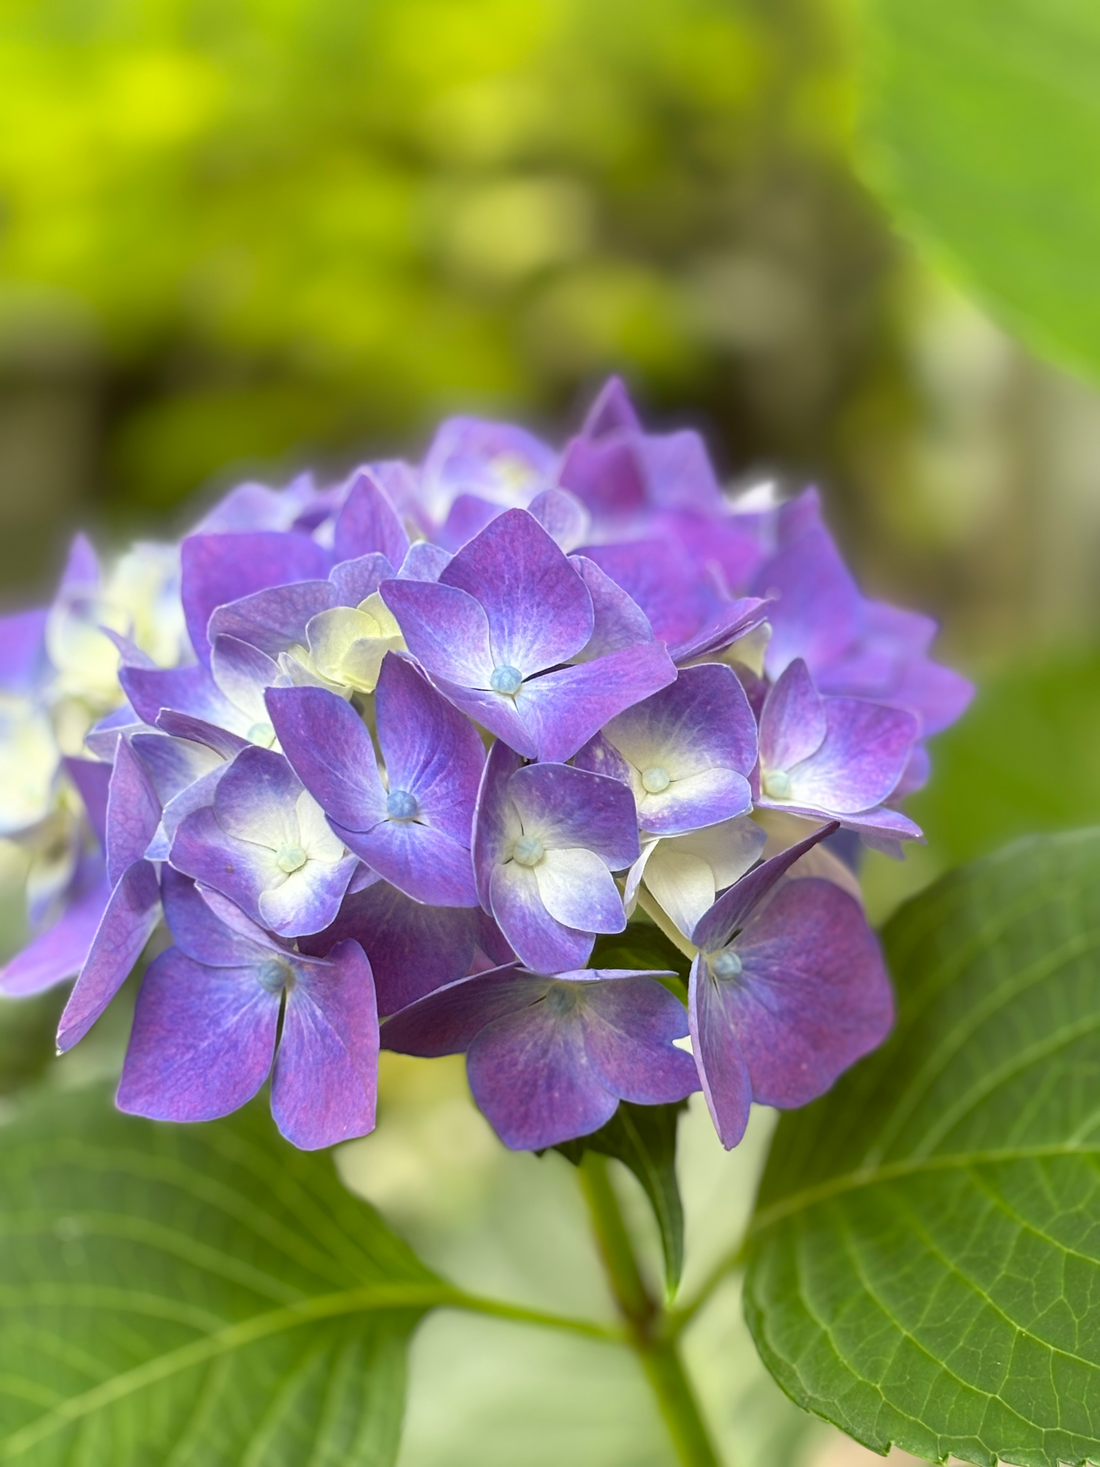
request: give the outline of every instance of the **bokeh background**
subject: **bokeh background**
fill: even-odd
[[[105,0],[0,0],[0,599],[5,609],[46,593],[74,524],[90,524],[106,548],[135,533],[162,537],[187,525],[196,500],[247,476],[280,484],[306,464],[335,475],[365,457],[419,453],[439,416],[454,410],[520,418],[554,438],[566,432],[604,373],[623,372],[655,425],[700,425],[726,477],[821,485],[833,526],[868,590],[942,618],[941,653],[978,679],[975,710],[935,746],[935,781],[912,805],[930,841],[901,867],[873,857],[865,885],[876,918],[946,868],[1024,832],[1100,820],[1100,396],[1065,369],[1034,357],[963,287],[902,238],[872,191],[858,124],[857,28],[838,0]],[[343,1156],[347,1174],[438,1264],[474,1285],[576,1310],[608,1308],[565,1160],[506,1156],[467,1101],[460,1064],[388,1063],[382,1128]],[[436,1318],[417,1341],[403,1466],[668,1467],[668,1451],[632,1362],[603,1348],[532,1336],[483,1320]],[[863,1458],[790,1409],[755,1364],[731,1284],[702,1319],[690,1345],[708,1407],[737,1467],[840,1466]],[[695,1109],[684,1123],[683,1171],[692,1275],[722,1250],[748,1206],[769,1118],[728,1158]],[[0,1090],[10,1093],[47,1063],[50,1001],[0,1009]],[[49,1073],[67,1084],[114,1063],[122,1021]]]

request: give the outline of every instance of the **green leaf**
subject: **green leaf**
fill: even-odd
[[[900,1016],[892,1039],[810,1108],[784,1117],[776,1133],[751,1229],[745,1312],[764,1361],[791,1397],[881,1453],[893,1442],[926,1459],[1050,1466],[1100,1460],[1100,830],[1026,840],[946,878],[900,910],[884,934],[900,995]]]
[[[674,1293],[682,1276],[684,1245],[684,1218],[675,1167],[676,1139],[679,1116],[687,1101],[664,1105],[643,1106],[621,1101],[613,1117],[598,1132],[554,1147],[575,1165],[579,1165],[587,1149],[618,1159],[627,1166],[639,1180],[653,1208],[661,1238],[668,1294]]]
[[[869,0],[864,7],[871,24],[865,47],[866,120],[872,171],[903,225],[1035,345],[1096,375],[1100,368],[1100,174],[1096,166],[1096,140],[1100,133],[1100,5],[1088,0]]]
[[[446,1291],[367,1206],[342,1189],[329,1155],[299,1153],[279,1138],[260,1103],[226,1120],[198,1126],[170,1126],[122,1116],[98,1088],[53,1095],[26,1108],[0,1131],[0,1308],[0,1462],[37,1467],[178,1467],[201,1462],[203,1467],[379,1467],[395,1460],[402,1418],[406,1343],[423,1310]]]

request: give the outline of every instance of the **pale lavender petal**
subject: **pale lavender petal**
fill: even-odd
[[[724,509],[725,503],[706,448],[700,435],[692,429],[659,435],[637,433],[635,440],[644,468],[649,500],[656,506],[716,514]]]
[[[55,923],[31,941],[0,970],[0,992],[13,997],[29,996],[75,976],[84,965],[111,894],[110,884],[104,874],[90,889],[69,904]]]
[[[208,967],[241,968],[260,961],[273,945],[266,932],[240,914],[240,920],[231,925],[224,922],[200,893],[193,880],[169,865],[162,871],[162,895],[165,920],[178,948],[189,958]]]
[[[770,892],[782,876],[807,852],[839,828],[835,821],[821,827],[802,840],[757,866],[720,896],[697,924],[692,935],[692,942],[706,952],[713,952],[724,946],[732,934],[742,926],[751,912]]]
[[[768,620],[770,603],[758,598],[749,597],[734,601],[717,609],[689,636],[669,648],[670,654],[679,665],[704,656],[715,654],[762,625]]]
[[[219,782],[215,793],[214,810],[218,823],[226,834],[246,842],[258,842],[275,850],[284,845],[296,845],[298,841],[297,799],[303,787],[286,758],[271,750],[250,746],[238,754]]]
[[[902,852],[895,842],[910,839],[924,841],[924,836],[919,826],[904,814],[889,807],[881,806],[872,810],[845,815],[840,817],[845,828],[852,830],[864,837],[866,843],[875,845],[900,858]]]
[[[528,1007],[545,995],[549,980],[525,973],[513,963],[493,970],[453,982],[412,1003],[386,1020],[381,1029],[381,1046],[394,1052],[430,1057],[464,1052],[481,1029],[499,1017]]]
[[[503,512],[504,508],[501,504],[473,494],[460,494],[454,500],[443,524],[437,532],[440,545],[450,552],[456,552],[483,530],[489,523]]]
[[[469,848],[474,805],[485,759],[482,741],[470,721],[429,684],[409,661],[389,653],[383,660],[376,689],[377,734],[387,773],[390,790],[404,790],[413,794],[421,811],[417,818]]]
[[[10,691],[26,691],[31,687],[40,670],[44,654],[44,640],[48,607],[19,612],[0,618],[0,687]]]
[[[577,848],[549,850],[534,870],[539,895],[550,916],[565,926],[587,932],[613,933],[625,930],[626,920],[622,899],[613,877],[602,860],[590,850]]]
[[[581,748],[573,760],[574,767],[615,779],[619,782],[630,787],[632,782],[631,766],[615,747],[600,733]]]
[[[182,542],[182,598],[187,629],[199,660],[208,661],[210,652],[206,631],[214,609],[262,590],[291,582],[325,580],[332,564],[332,556],[305,534],[258,531],[244,534],[194,535]]]
[[[323,688],[269,689],[266,705],[283,751],[300,780],[335,823],[350,830],[369,830],[385,817],[385,796],[370,735],[355,709],[337,695]]]
[[[176,830],[170,853],[171,864],[178,870],[227,895],[256,922],[264,926],[258,903],[261,894],[271,882],[282,874],[276,865],[274,851],[227,835],[218,822],[211,807],[203,807],[187,816]]]
[[[564,661],[580,650],[590,638],[593,626],[592,598],[568,558],[533,517],[524,510],[514,509],[505,512],[458,552],[442,574],[440,584],[463,590],[482,605],[488,620],[494,665],[513,667],[526,676]],[[440,667],[443,676],[453,675]]]
[[[730,768],[713,768],[677,779],[663,793],[653,794],[644,792],[637,797],[638,822],[641,828],[654,835],[668,836],[685,833],[714,825],[749,812],[752,807],[752,792],[748,779]]]
[[[418,541],[411,546],[397,574],[398,578],[436,582],[452,558],[450,553],[441,547],[426,541]]]
[[[811,757],[822,746],[828,727],[824,702],[814,686],[804,661],[799,658],[790,663],[767,696],[761,718],[760,733],[760,758],[765,769],[789,771],[791,766]]]
[[[585,584],[592,600],[594,616],[593,632],[588,642],[573,660],[581,662],[654,640],[654,634],[648,618],[634,600],[591,559],[582,555],[573,555],[571,560]]]
[[[144,732],[130,736],[129,743],[140,759],[162,804],[167,804],[212,770],[223,767],[224,761],[215,752],[200,744],[157,733]]]
[[[359,557],[336,565],[330,574],[330,580],[334,593],[334,605],[357,606],[380,588],[383,582],[393,577],[394,568],[385,556],[377,553]]]
[[[266,653],[247,643],[226,635],[212,639],[211,672],[220,689],[251,722],[248,732],[249,737],[261,739],[267,719],[264,703],[264,690],[275,683],[279,675],[278,665]]]
[[[379,1031],[373,979],[369,962],[357,942],[345,941],[333,948],[325,965],[297,966],[296,981],[287,994],[282,1032],[272,1078],[271,1111],[281,1133],[300,1149],[315,1150],[370,1132],[375,1124]]]
[[[346,856],[335,862],[310,860],[304,867],[285,878],[281,883],[269,881],[258,896],[258,911],[262,925],[280,936],[291,938],[323,931],[334,921],[357,863],[354,856]]]
[[[431,826],[410,820],[384,819],[368,831],[351,831],[330,820],[334,831],[351,850],[389,882],[416,900],[438,906],[466,907],[478,905],[478,898],[470,849],[466,844]]]
[[[639,845],[632,795],[616,780],[560,763],[532,764],[516,771],[509,782],[509,793],[521,817],[525,834],[536,835],[548,849],[585,846],[613,870],[624,869],[639,857]]]
[[[87,957],[61,1018],[57,1038],[58,1050],[66,1051],[82,1039],[109,1004],[133,968],[159,920],[159,891],[154,867],[142,860],[129,867],[112,891]]]
[[[961,717],[971,702],[975,691],[974,685],[962,675],[927,658],[914,658],[907,664],[904,673],[886,701],[914,712],[919,717],[922,734],[931,735],[944,729]]]
[[[724,1147],[730,1150],[740,1142],[747,1126],[752,1100],[752,1084],[747,1065],[723,1000],[724,994],[707,969],[704,956],[694,959],[689,982],[689,1028],[699,1079],[715,1128]]]
[[[201,744],[218,754],[225,760],[231,760],[240,752],[249,747],[248,740],[221,727],[190,715],[165,709],[161,711],[156,720],[156,727],[171,736]],[[248,719],[235,714],[235,720],[245,724]]]
[[[107,812],[109,787],[112,775],[112,764],[104,761],[66,757],[63,761],[65,768],[83,801],[90,825],[102,849],[106,849]]]
[[[918,733],[917,719],[907,711],[861,700],[832,698],[825,700],[827,731],[825,740],[815,754],[791,771],[791,803],[832,814],[846,815],[871,809],[890,795],[901,777]]]
[[[893,997],[878,945],[857,901],[834,884],[819,878],[804,878],[782,885],[770,902],[751,916],[736,945],[744,968],[736,981],[721,984],[728,1023],[734,1028],[751,1077],[754,1098],[760,1103],[786,1108],[802,1106],[824,1092],[844,1070],[883,1041],[893,1024]]]
[[[712,770],[728,769],[747,777],[757,760],[756,723],[743,688],[731,668],[715,663],[682,670],[674,682],[611,720],[604,727],[602,736],[639,770],[659,765],[675,780]]]
[[[568,553],[583,543],[587,537],[591,522],[591,518],[580,501],[566,490],[552,487],[539,492],[528,506],[528,511],[539,523],[564,552]]]
[[[237,1110],[258,1092],[271,1068],[281,999],[258,981],[255,967],[209,968],[194,961],[175,947],[156,957],[145,973],[137,999],[132,1030],[115,1102],[122,1111],[161,1120],[191,1122],[216,1119]]]
[[[542,901],[534,871],[513,861],[494,867],[490,879],[490,901],[492,914],[509,944],[526,967],[536,973],[553,973],[584,966],[593,948],[594,938],[590,932],[577,930],[560,923],[548,913]]]
[[[85,736],[84,745],[95,758],[110,764],[113,760],[119,737],[136,732],[144,725],[128,701],[96,722]]]
[[[510,791],[511,778],[522,766],[522,759],[504,743],[498,741],[491,747],[484,769],[476,803],[472,852],[478,896],[484,911],[491,913],[490,880],[493,869],[508,859],[515,841],[523,834],[523,827]]]
[[[597,438],[617,429],[640,430],[641,423],[622,378],[613,375],[609,378],[595,398],[584,421],[582,433],[585,438]]]
[[[86,535],[80,531],[72,540],[59,584],[58,595],[70,596],[82,593],[93,593],[98,590],[100,583],[100,569],[97,555]]]
[[[421,475],[422,495],[431,518],[441,519],[455,496],[464,492],[480,494],[502,504],[522,502],[554,474],[556,453],[524,429],[512,425],[467,417],[456,417],[445,420],[438,428],[423,464]]]
[[[398,622],[409,650],[431,675],[461,686],[488,687],[495,665],[490,644],[489,622],[481,605],[474,597],[451,585],[432,582],[396,579],[384,583],[380,589],[381,597]]]
[[[305,627],[312,617],[339,604],[336,589],[329,581],[313,580],[272,587],[217,608],[211,616],[208,628],[209,639],[212,643],[222,634],[247,643],[274,658],[293,644],[305,644]]]
[[[693,1057],[672,1043],[688,1034],[688,1019],[684,1004],[653,977],[639,975],[584,985],[580,1014],[588,1060],[606,1088],[619,1098],[638,1104],[668,1104],[682,1099],[700,1088]]]
[[[334,530],[334,549],[337,560],[342,562],[365,555],[378,553],[384,555],[395,568],[401,564],[409,547],[408,536],[385,491],[369,469],[359,469],[354,476],[344,504],[336,520]]]
[[[495,1020],[478,1033],[467,1050],[467,1074],[473,1098],[506,1146],[514,1150],[542,1149],[594,1131],[612,1117],[619,1098],[606,1089],[587,1057],[582,1022],[577,1013],[557,1015],[544,1002]]]
[[[675,680],[676,670],[663,645],[654,642],[618,651],[580,665],[562,668],[525,682],[514,699],[516,710],[529,730],[541,760],[566,761],[615,715]]]
[[[134,863],[141,861],[157,829],[161,815],[161,806],[150,779],[137,755],[125,740],[120,740],[110,781],[107,806],[106,847],[108,877],[113,886],[121,879],[125,870]]]
[[[440,692],[469,718],[485,728],[523,757],[533,759],[540,756],[537,733],[529,729],[526,719],[519,711],[516,699],[492,691],[462,686],[434,674],[433,681]],[[532,682],[542,682],[545,678],[538,678]],[[531,686],[528,682],[520,691]]]

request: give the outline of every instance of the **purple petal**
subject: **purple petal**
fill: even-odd
[[[408,537],[385,491],[368,469],[360,469],[355,474],[342,509],[336,520],[334,531],[334,548],[337,561],[345,561],[369,554],[382,553],[395,568],[401,564],[409,547]]]
[[[94,758],[112,764],[119,737],[139,730],[143,725],[128,701],[95,723],[85,736],[84,744]]]
[[[601,442],[583,437],[572,440],[566,449],[559,476],[561,486],[572,493],[600,520],[621,521],[643,509],[646,501],[646,488],[642,467],[632,442],[617,434]]]
[[[563,668],[525,682],[514,699],[516,710],[530,731],[541,760],[566,761],[606,723],[623,710],[674,681],[677,672],[663,645],[651,643],[619,651],[580,665]]]
[[[491,691],[461,686],[434,674],[433,681],[440,692],[470,719],[483,726],[511,748],[526,758],[537,758],[539,753],[537,734],[530,729],[526,719],[517,706],[517,699]],[[546,678],[537,678],[532,682],[542,682]],[[532,683],[525,683],[522,689],[530,687]]]
[[[644,467],[648,500],[657,507],[714,514],[723,511],[725,503],[706,448],[700,435],[692,429],[661,435],[637,434],[635,441]]]
[[[338,825],[349,830],[369,830],[385,817],[385,795],[378,772],[376,757],[371,737],[357,712],[343,699],[326,689],[304,687],[268,690],[267,708],[285,755],[304,786]]]
[[[489,884],[491,911],[506,939],[525,967],[536,973],[552,973],[585,966],[595,940],[592,933],[571,928],[553,918],[543,903],[534,871],[513,862],[493,867]]]
[[[903,773],[918,732],[916,717],[904,710],[854,699],[830,698],[824,701],[828,732],[818,752],[791,771],[791,803],[832,814],[845,815],[872,809],[891,794]]]
[[[625,930],[626,917],[618,887],[604,862],[590,850],[576,848],[572,849],[549,849],[534,871],[539,895],[549,914],[558,922],[569,928],[587,932],[613,933]]]
[[[262,925],[284,938],[313,934],[326,929],[335,919],[357,863],[355,856],[346,856],[335,862],[309,861],[306,867],[290,876],[280,885],[269,884],[258,896],[258,910]]]
[[[501,504],[473,494],[460,494],[454,500],[443,524],[438,531],[438,538],[442,547],[451,552],[456,551],[466,544],[502,513],[504,508]]]
[[[783,875],[807,852],[838,829],[837,823],[833,822],[822,826],[806,838],[760,864],[729,888],[708,910],[697,924],[692,935],[692,942],[706,952],[712,952],[724,946],[736,930],[742,926],[751,912],[768,894]]]
[[[649,620],[656,638],[672,646],[685,645],[718,614],[729,611],[729,604],[676,540],[648,539],[587,547],[585,553],[638,604]]]
[[[468,417],[455,417],[444,421],[438,428],[422,467],[422,495],[431,518],[440,520],[457,494],[464,492],[481,494],[500,503],[514,503],[552,477],[557,454],[525,430],[508,423],[499,423]]]
[[[536,835],[548,849],[586,847],[614,870],[624,869],[639,857],[639,844],[632,796],[617,780],[559,763],[527,765],[514,773],[508,785],[509,793],[523,821],[523,833]]]
[[[61,1018],[57,1038],[58,1050],[68,1050],[83,1038],[119,990],[140,956],[159,919],[159,890],[154,869],[148,862],[140,861],[129,867],[112,891],[87,957]]]
[[[185,714],[166,709],[161,711],[156,720],[156,727],[174,737],[200,744],[218,754],[224,760],[232,760],[237,754],[250,746],[248,740],[207,721]],[[245,718],[234,721],[246,722]]]
[[[594,620],[593,632],[588,642],[574,660],[585,661],[654,640],[653,631],[648,619],[636,602],[593,561],[586,556],[574,555],[571,560],[589,592],[593,604]]]
[[[212,644],[219,635],[226,635],[251,645],[273,658],[293,644],[305,644],[305,627],[312,617],[339,604],[335,588],[329,581],[313,580],[272,587],[217,608],[210,617],[208,635]]]
[[[739,1143],[746,1129],[752,1103],[752,1084],[747,1065],[723,1000],[724,995],[707,970],[704,957],[700,954],[693,962],[689,984],[689,1027],[698,1075],[715,1128],[724,1147],[730,1150]]]
[[[0,688],[14,692],[26,691],[33,684],[40,669],[44,654],[44,639],[48,608],[39,608],[20,612],[0,618]]]
[[[451,983],[409,1005],[386,1020],[381,1029],[381,1046],[396,1052],[428,1057],[464,1052],[482,1028],[501,1016],[527,1007],[544,996],[549,980],[525,974],[512,963],[496,969]]]
[[[272,1079],[271,1112],[282,1135],[303,1150],[319,1149],[372,1131],[375,1123],[379,1031],[373,979],[369,962],[358,944],[349,940],[334,947],[325,965],[297,966],[297,981],[288,991],[282,1032]]]
[[[524,831],[510,791],[511,777],[522,767],[522,759],[503,742],[495,742],[489,751],[476,801],[472,852],[478,896],[484,911],[491,913],[490,882],[493,869],[508,859],[514,842]]]
[[[106,850],[106,838],[108,795],[112,774],[112,763],[100,761],[66,757],[63,761],[65,768],[83,801],[90,825],[102,849]]]
[[[583,1022],[578,1014],[555,1015],[544,1002],[494,1020],[477,1034],[467,1050],[467,1074],[473,1098],[506,1146],[514,1150],[538,1150],[599,1129],[617,1109],[618,1097],[607,1091],[589,1061],[585,1047]]]
[[[748,780],[732,769],[714,768],[678,779],[661,794],[644,793],[637,801],[638,823],[642,829],[653,835],[677,835],[714,825],[749,812],[752,806],[752,791]]]
[[[126,740],[120,739],[109,789],[107,808],[106,847],[108,878],[113,886],[120,881],[126,869],[143,858],[160,822],[161,806],[151,782],[140,760]]]
[[[528,511],[566,554],[586,540],[590,526],[590,516],[577,498],[565,490],[551,487],[540,492],[528,505]]]
[[[680,664],[721,651],[743,636],[762,625],[768,620],[769,603],[761,599],[749,597],[740,599],[718,608],[689,636],[669,649],[675,661]]]
[[[567,557],[529,513],[518,509],[505,512],[458,552],[442,574],[440,584],[464,590],[482,605],[488,620],[494,665],[514,667],[526,676],[566,660],[582,648],[593,632],[593,611],[588,591]]]
[[[896,841],[908,839],[923,841],[923,833],[918,825],[902,813],[882,805],[872,810],[841,816],[843,826],[860,834],[869,844],[878,845],[900,859],[901,853]]]
[[[224,833],[243,841],[259,842],[273,850],[287,844],[298,844],[296,804],[303,787],[286,758],[271,750],[250,746],[238,754],[218,783],[213,810]]]
[[[788,771],[791,766],[811,757],[821,746],[828,730],[824,701],[817,692],[803,659],[795,659],[787,667],[767,696],[761,718],[760,735],[760,757],[764,768]]]
[[[100,584],[100,569],[97,554],[85,534],[79,532],[73,539],[70,545],[65,566],[59,583],[58,597],[79,594],[96,593]]]
[[[159,711],[167,709],[194,717],[243,735],[247,731],[248,721],[229,701],[214,681],[206,667],[197,664],[187,667],[167,670],[124,667],[119,670],[119,681],[138,716],[149,725],[157,724]]]
[[[427,541],[418,541],[411,546],[398,572],[398,578],[436,582],[452,558],[446,550]]]
[[[488,687],[495,665],[490,644],[489,623],[484,610],[475,598],[451,585],[423,581],[393,580],[382,584],[380,594],[398,622],[409,650],[431,675],[461,686]]]
[[[641,424],[624,382],[617,376],[611,376],[601,389],[589,410],[582,428],[582,435],[587,438],[597,438],[617,429],[640,430]]]
[[[379,589],[382,583],[394,576],[394,567],[384,555],[375,553],[359,557],[336,565],[330,574],[330,581],[334,594],[334,604],[356,607]]]
[[[259,898],[276,873],[273,851],[233,838],[225,833],[215,817],[213,808],[207,806],[199,809],[186,817],[177,828],[170,852],[171,863],[177,870],[227,895],[258,924],[265,925],[259,907]]]
[[[281,998],[258,982],[255,967],[213,968],[204,966],[172,947],[151,962],[138,993],[131,1035],[115,1102],[122,1111],[155,1119],[188,1122],[217,1119],[241,1107],[259,1091],[272,1065]]]
[[[223,766],[224,761],[211,750],[200,744],[157,733],[142,732],[131,736],[129,740],[130,746],[140,759],[162,804],[167,804],[205,775]]]
[[[485,757],[483,744],[473,725],[427,682],[408,660],[389,654],[383,660],[376,689],[377,730],[379,746],[385,762],[390,790],[406,790],[414,795],[422,813],[418,818],[468,848],[471,840],[473,811]]]
[[[224,634],[212,639],[211,672],[220,689],[247,718],[252,720],[247,737],[262,739],[267,718],[264,703],[264,690],[276,682],[279,672],[277,664],[265,653],[247,643]]]
[[[334,831],[350,849],[385,879],[415,900],[437,906],[458,907],[477,906],[478,899],[469,847],[442,831],[412,820],[384,819],[368,831],[351,831],[330,820]]]
[[[76,976],[85,963],[111,894],[110,884],[104,874],[90,889],[71,903],[52,926],[31,941],[0,970],[0,992],[13,997],[29,996]]]
[[[264,931],[242,915],[232,926],[221,920],[189,877],[169,866],[165,866],[162,873],[162,892],[165,920],[178,948],[189,958],[210,968],[240,968],[254,965],[276,946]]]
[[[194,535],[182,541],[182,599],[188,632],[199,661],[207,661],[210,654],[206,627],[215,609],[264,589],[292,582],[327,579],[332,556],[305,534],[258,531],[244,534]]]
[[[607,1090],[617,1097],[638,1104],[664,1104],[681,1100],[700,1087],[693,1056],[675,1047],[672,1041],[688,1033],[688,1018],[683,1003],[654,978],[643,975],[585,984],[581,1009],[585,1045],[589,1062]]]

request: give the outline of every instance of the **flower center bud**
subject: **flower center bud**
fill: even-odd
[[[788,799],[791,794],[791,780],[789,774],[783,771],[769,771],[764,775],[762,783],[764,794],[771,799]]]
[[[517,840],[513,849],[513,859],[523,867],[534,867],[540,863],[544,857],[545,851],[543,844],[537,837],[525,835]]]
[[[414,795],[404,789],[394,789],[388,793],[386,801],[386,813],[391,818],[401,820],[411,820],[418,814],[418,803]]]
[[[545,1001],[548,1011],[555,1015],[562,1015],[568,1013],[574,1008],[578,996],[571,985],[563,984],[555,984],[546,992]]]
[[[671,781],[667,770],[660,766],[653,765],[647,768],[641,773],[641,783],[646,792],[652,794],[659,794],[667,789]]]
[[[288,963],[278,958],[273,957],[264,962],[256,972],[257,981],[264,989],[273,994],[280,993],[293,982],[293,971]]]
[[[276,864],[280,870],[289,875],[301,869],[308,861],[307,852],[299,845],[292,844],[281,847],[276,855]]]
[[[514,667],[510,665],[496,666],[490,677],[489,684],[492,690],[502,694],[511,696],[517,693],[523,682],[522,674]]]
[[[709,964],[712,974],[719,979],[731,979],[737,977],[742,971],[743,966],[742,961],[738,954],[730,948],[719,952],[712,957]]]
[[[273,725],[266,721],[261,721],[252,725],[247,734],[247,738],[249,742],[268,747],[275,741],[275,731]]]

